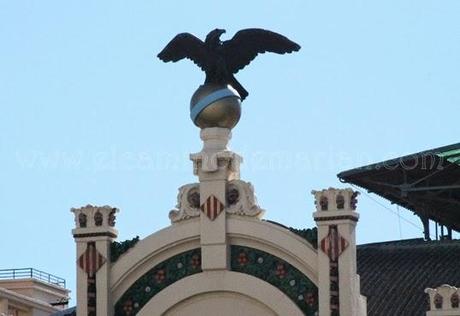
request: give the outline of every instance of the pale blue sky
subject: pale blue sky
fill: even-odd
[[[75,272],[74,244],[70,231],[74,224],[70,208],[89,204],[108,204],[121,209],[117,224],[121,240],[138,235],[143,237],[169,224],[168,213],[175,205],[178,186],[195,181],[187,154],[200,150],[199,130],[190,122],[188,109],[190,96],[205,77],[190,61],[166,65],[154,57],[176,33],[188,31],[202,38],[213,28],[227,28],[226,40],[241,28],[262,27],[282,33],[302,45],[301,52],[287,56],[263,55],[236,76],[251,94],[243,104],[243,117],[233,133],[231,148],[245,157],[241,178],[254,184],[261,206],[267,210],[266,217],[294,227],[311,227],[313,206],[310,190],[342,185],[335,176],[342,170],[459,141],[460,67],[460,0],[305,1],[17,1],[0,0],[0,215],[0,268],[32,266],[65,277],[73,291]],[[398,210],[386,201],[379,200],[386,208],[361,195],[359,205],[361,216],[357,231],[359,243],[423,236],[420,230],[389,212]],[[420,223],[410,212],[401,209],[401,216],[420,227]]]

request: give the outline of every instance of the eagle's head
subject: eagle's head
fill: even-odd
[[[205,41],[207,44],[216,45],[220,44],[221,43],[220,38],[221,35],[227,31],[224,29],[219,29],[217,28],[207,34]]]

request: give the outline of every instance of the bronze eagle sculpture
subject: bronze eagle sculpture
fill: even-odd
[[[260,53],[270,52],[280,54],[291,53],[300,49],[299,45],[280,34],[262,29],[252,28],[238,31],[231,40],[221,41],[220,36],[227,31],[223,29],[215,29],[208,34],[204,42],[193,35],[189,33],[181,33],[175,36],[157,56],[164,62],[176,62],[187,57],[200,67],[206,74],[205,84],[209,83],[220,84],[230,84],[238,93],[243,101],[249,94],[243,87],[233,76],[247,65]]]

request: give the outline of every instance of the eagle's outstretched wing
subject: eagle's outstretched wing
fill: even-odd
[[[180,33],[173,38],[161,52],[157,55],[162,61],[167,62],[171,61],[176,62],[184,58],[188,58],[196,64],[203,70],[207,67],[208,53],[203,41],[202,41],[193,35],[189,33]]]
[[[232,39],[223,43],[223,47],[227,68],[229,72],[236,73],[247,65],[260,53],[271,52],[281,54],[289,53],[300,50],[299,45],[280,34],[266,30],[253,28],[254,29],[245,29],[236,33]]]

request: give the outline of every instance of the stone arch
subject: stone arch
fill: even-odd
[[[137,316],[145,316],[168,315],[168,313],[178,309],[180,310],[184,303],[200,300],[207,300],[210,293],[222,293],[224,297],[230,295],[236,298],[238,302],[245,301],[246,306],[251,306],[256,310],[263,311],[260,315],[286,315],[299,316],[303,315],[302,311],[285,296],[281,291],[269,284],[254,277],[240,273],[229,271],[214,271],[212,272],[202,273],[190,276],[179,281],[165,289],[149,301],[140,311]],[[222,315],[236,315],[232,309],[233,314],[223,311]]]
[[[136,280],[122,296],[115,303],[114,309],[117,316],[132,316],[137,314],[148,302],[162,291],[180,280],[194,274],[201,273],[201,249],[197,248],[174,256],[160,263],[153,267],[146,273]]]
[[[121,298],[133,284],[161,263],[180,254],[200,249],[200,219],[196,218],[178,223],[157,232],[140,241],[114,264],[111,269],[111,296],[113,303],[118,302]],[[293,233],[284,227],[260,220],[227,215],[227,235],[228,244],[253,248],[283,259],[287,263],[305,275],[314,285],[318,286],[317,252],[309,242]],[[154,300],[159,295],[182,280],[178,279],[164,288],[149,299]],[[293,301],[286,296],[293,306]],[[188,279],[189,275],[182,276]]]

